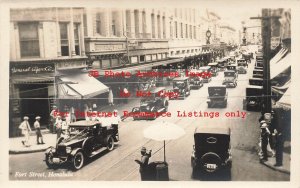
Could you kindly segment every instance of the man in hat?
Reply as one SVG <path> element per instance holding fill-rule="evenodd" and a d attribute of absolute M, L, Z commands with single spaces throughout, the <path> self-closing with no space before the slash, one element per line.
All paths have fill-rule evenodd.
<path fill-rule="evenodd" d="M 43 138 L 40 128 L 40 121 L 41 117 L 39 116 L 38 115 L 35 119 L 37 120 L 34 122 L 34 126 L 36 130 L 37 142 L 37 144 L 46 144 L 43 142 Z M 39 138 L 41 138 L 41 143 L 39 142 Z"/>
<path fill-rule="evenodd" d="M 62 131 L 62 126 L 63 120 L 62 122 L 61 116 L 57 116 L 57 118 L 55 124 L 57 136 L 57 139 L 60 138 Z"/>
<path fill-rule="evenodd" d="M 31 146 L 29 144 L 30 134 L 29 134 L 31 130 L 28 120 L 29 120 L 29 117 L 25 116 L 24 116 L 23 120 L 25 120 L 20 124 L 19 129 L 21 129 L 22 133 L 23 136 L 24 134 L 24 140 L 22 142 L 23 145 L 27 147 Z"/>
<path fill-rule="evenodd" d="M 270 132 L 268 128 L 268 125 L 265 120 L 263 120 L 259 123 L 261 124 L 260 129 L 261 127 L 261 143 L 262 155 L 261 159 L 262 161 L 266 161 L 268 160 L 267 149 L 268 143 Z"/>

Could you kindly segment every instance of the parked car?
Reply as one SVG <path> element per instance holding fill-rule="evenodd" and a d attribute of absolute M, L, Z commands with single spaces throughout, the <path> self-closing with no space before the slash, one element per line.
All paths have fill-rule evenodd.
<path fill-rule="evenodd" d="M 261 78 L 250 78 L 249 81 L 249 85 L 263 86 L 263 79 Z"/>
<path fill-rule="evenodd" d="M 263 78 L 263 70 L 261 69 L 254 69 L 253 72 L 253 78 Z"/>
<path fill-rule="evenodd" d="M 61 164 L 66 163 L 75 170 L 82 168 L 87 158 L 90 158 L 98 154 L 104 150 L 102 149 L 106 149 L 110 151 L 114 149 L 115 143 L 119 141 L 119 135 L 117 126 L 102 126 L 101 122 L 97 121 L 90 121 L 83 120 L 74 122 L 69 125 L 70 132 L 70 136 L 65 138 L 62 137 L 58 139 L 55 147 L 50 147 L 46 150 L 45 155 L 45 159 L 46 165 L 50 168 L 54 168 Z"/>
<path fill-rule="evenodd" d="M 172 92 L 177 93 L 180 95 L 177 97 L 170 97 L 170 99 L 184 99 L 188 96 L 190 95 L 190 78 L 188 77 L 180 77 L 173 79 L 173 88 Z"/>
<path fill-rule="evenodd" d="M 246 110 L 251 111 L 260 111 L 261 109 L 262 102 L 263 100 L 261 96 L 262 96 L 263 92 L 263 87 L 261 86 L 252 85 L 248 85 L 246 88 L 246 97 L 247 98 L 243 99 L 243 103 L 246 109 Z"/>
<path fill-rule="evenodd" d="M 167 112 L 169 103 L 168 100 L 169 97 L 167 96 L 163 96 L 161 95 L 167 92 L 165 88 L 166 87 L 156 87 L 158 88 L 154 88 L 149 91 L 150 95 L 151 96 L 146 96 L 141 99 L 139 107 L 134 107 L 132 110 L 133 114 L 135 112 L 142 112 L 146 113 L 148 112 L 152 113 L 157 112 Z M 136 115 L 138 116 L 133 116 L 134 121 L 135 120 L 146 119 L 156 119 L 156 116 L 144 116 Z"/>
<path fill-rule="evenodd" d="M 207 103 L 209 108 L 218 105 L 220 105 L 225 108 L 227 105 L 227 100 L 228 94 L 225 86 L 210 86 L 208 87 L 208 91 L 209 97 L 208 95 Z"/>
<path fill-rule="evenodd" d="M 193 149 L 191 157 L 191 165 L 193 169 L 192 174 L 194 178 L 200 173 L 205 173 L 212 174 L 218 171 L 225 170 L 229 174 L 231 174 L 232 160 L 230 138 L 231 132 L 229 127 L 218 125 L 201 125 L 195 129 L 194 136 L 194 142 Z"/>
<path fill-rule="evenodd" d="M 237 73 L 233 70 L 228 70 L 224 72 L 224 79 L 222 83 L 222 85 L 226 85 L 226 87 L 236 87 L 237 85 Z"/>

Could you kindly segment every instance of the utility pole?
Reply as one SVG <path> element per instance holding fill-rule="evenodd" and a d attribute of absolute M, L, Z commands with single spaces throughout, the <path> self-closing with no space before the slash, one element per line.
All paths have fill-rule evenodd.
<path fill-rule="evenodd" d="M 264 106 L 263 113 L 271 113 L 272 104 L 271 101 L 271 92 L 270 71 L 270 66 L 271 48 L 270 43 L 271 45 L 271 19 L 278 19 L 281 17 L 277 16 L 270 16 L 270 9 L 262 9 L 262 17 L 252 17 L 249 19 L 261 19 L 262 23 L 261 33 L 262 33 L 263 54 L 263 66 L 264 64 L 263 71 L 264 77 L 263 86 L 264 100 L 263 98 Z"/>

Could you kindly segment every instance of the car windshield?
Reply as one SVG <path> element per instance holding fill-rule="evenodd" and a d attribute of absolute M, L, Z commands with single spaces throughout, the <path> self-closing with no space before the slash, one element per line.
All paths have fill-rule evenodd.
<path fill-rule="evenodd" d="M 70 127 L 70 134 L 71 136 L 63 140 L 63 143 L 65 143 L 70 141 L 74 139 L 81 139 L 86 137 L 89 132 L 89 129 L 86 128 Z"/>
<path fill-rule="evenodd" d="M 174 83 L 174 87 L 176 87 L 181 88 L 185 86 L 185 85 L 184 81 L 178 81 Z"/>
<path fill-rule="evenodd" d="M 235 75 L 235 73 L 233 72 L 224 72 L 224 76 L 227 77 L 234 77 Z"/>

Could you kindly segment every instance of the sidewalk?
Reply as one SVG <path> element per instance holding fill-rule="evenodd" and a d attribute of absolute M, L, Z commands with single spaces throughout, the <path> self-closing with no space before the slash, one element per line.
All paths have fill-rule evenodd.
<path fill-rule="evenodd" d="M 284 151 L 283 154 L 283 165 L 278 167 L 279 166 L 274 166 L 275 162 L 276 164 L 276 158 L 274 157 L 270 157 L 269 156 L 268 161 L 264 162 L 260 162 L 267 167 L 272 169 L 283 173 L 290 174 L 290 165 L 291 151 L 290 153 L 291 143 L 287 141 L 284 144 L 284 148 L 286 148 L 287 148 L 287 151 Z"/>

